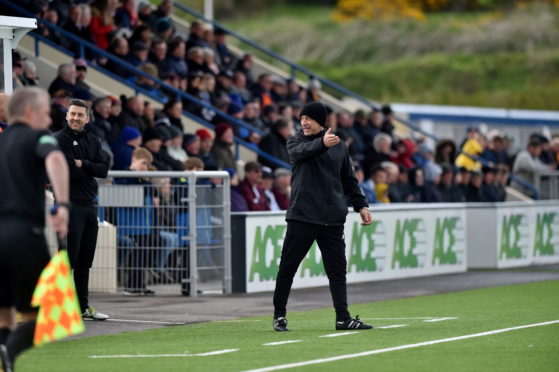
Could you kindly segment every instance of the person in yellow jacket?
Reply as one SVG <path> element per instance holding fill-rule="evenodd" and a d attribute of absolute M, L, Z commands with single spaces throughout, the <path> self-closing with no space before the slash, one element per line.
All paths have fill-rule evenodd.
<path fill-rule="evenodd" d="M 462 148 L 462 153 L 459 154 L 455 161 L 455 165 L 459 168 L 461 167 L 465 168 L 469 171 L 479 171 L 481 168 L 481 163 L 473 159 L 471 156 L 477 157 L 483 152 L 482 137 L 477 133 L 473 137 L 467 140 L 464 144 Z"/>

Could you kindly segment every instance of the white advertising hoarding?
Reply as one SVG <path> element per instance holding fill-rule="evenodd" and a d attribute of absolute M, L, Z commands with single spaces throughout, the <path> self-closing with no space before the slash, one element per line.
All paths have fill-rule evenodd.
<path fill-rule="evenodd" d="M 344 229 L 348 267 L 347 283 L 351 283 L 418 276 L 462 272 L 467 269 L 466 254 L 466 213 L 463 207 L 430 207 L 428 208 L 395 208 L 383 210 L 373 210 L 373 225 L 361 227 L 359 215 L 352 212 L 348 215 Z M 246 216 L 246 292 L 270 291 L 274 290 L 286 228 L 285 215 L 271 215 L 259 214 Z M 323 266 L 320 251 L 315 243 L 301 264 L 293 282 L 293 288 L 299 288 L 328 285 L 328 281 Z"/>

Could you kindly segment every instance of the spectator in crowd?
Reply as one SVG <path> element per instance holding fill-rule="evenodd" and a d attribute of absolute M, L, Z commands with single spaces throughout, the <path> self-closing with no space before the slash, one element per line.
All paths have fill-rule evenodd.
<path fill-rule="evenodd" d="M 483 167 L 483 177 L 482 181 L 481 192 L 483 196 L 484 201 L 489 202 L 499 202 L 499 196 L 497 188 L 495 182 L 496 169 L 491 167 Z"/>
<path fill-rule="evenodd" d="M 285 80 L 279 76 L 274 76 L 272 79 L 272 87 L 270 92 L 273 102 L 279 105 L 280 103 L 288 101 L 287 92 L 287 88 Z"/>
<path fill-rule="evenodd" d="M 144 101 L 144 106 L 143 115 L 141 116 L 142 122 L 141 130 L 142 132 L 148 129 L 148 128 L 152 128 L 155 127 L 155 109 L 152 103 L 148 101 Z"/>
<path fill-rule="evenodd" d="M 212 147 L 211 153 L 216 162 L 219 169 L 223 169 L 230 168 L 236 170 L 236 165 L 231 147 L 234 139 L 233 134 L 233 129 L 229 124 L 225 123 L 221 123 L 215 126 L 215 141 Z"/>
<path fill-rule="evenodd" d="M 38 82 L 39 78 L 36 74 L 36 65 L 31 61 L 27 60 L 23 62 L 23 75 L 21 80 L 25 86 L 34 86 L 38 85 Z"/>
<path fill-rule="evenodd" d="M 472 138 L 467 139 L 462 147 L 461 152 L 458 156 L 455 161 L 455 165 L 458 167 L 463 167 L 470 171 L 477 171 L 481 169 L 481 163 L 477 162 L 477 158 L 483 151 L 483 147 L 481 143 L 482 140 L 480 134 L 475 131 L 468 135 Z"/>
<path fill-rule="evenodd" d="M 154 192 L 149 181 L 144 178 L 116 178 L 112 181 L 116 184 L 139 185 L 144 187 L 143 205 L 139 207 L 119 207 L 116 211 L 116 221 L 120 255 L 124 258 L 120 264 L 127 268 L 125 272 L 124 295 L 154 295 L 154 292 L 146 287 L 144 273 L 151 263 L 150 255 L 157 244 L 158 239 L 154 229 L 153 207 L 154 203 Z M 152 160 L 152 154 L 144 148 L 138 148 L 133 151 L 130 167 L 130 171 L 146 172 Z"/>
<path fill-rule="evenodd" d="M 198 155 L 204 163 L 205 167 L 210 167 L 213 169 L 218 169 L 217 164 L 211 152 L 212 147 L 214 142 L 211 132 L 204 128 L 196 130 L 196 134 L 200 140 L 200 150 Z"/>
<path fill-rule="evenodd" d="M 414 161 L 412 159 L 416 149 L 414 141 L 409 138 L 398 140 L 396 147 L 396 151 L 390 157 L 391 161 L 398 165 L 400 165 L 407 169 L 412 169 L 415 165 Z"/>
<path fill-rule="evenodd" d="M 233 75 L 232 71 L 226 70 L 222 70 L 224 71 L 218 72 L 217 77 L 215 93 L 215 97 L 222 99 L 231 99 L 232 103 L 241 108 L 245 105 L 240 97 L 234 101 L 231 97 L 233 93 Z"/>
<path fill-rule="evenodd" d="M 186 53 L 187 57 L 187 66 L 189 72 L 200 72 L 205 73 L 209 72 L 204 62 L 204 48 L 200 47 L 193 47 L 189 49 L 188 48 Z"/>
<path fill-rule="evenodd" d="M 91 4 L 92 13 L 91 26 L 91 35 L 97 46 L 101 49 L 107 49 L 109 46 L 110 36 L 116 29 L 114 21 L 114 15 L 118 5 L 118 0 L 94 0 Z"/>
<path fill-rule="evenodd" d="M 294 104 L 298 104 L 302 107 L 301 87 L 298 85 L 296 80 L 294 79 L 288 79 L 286 83 L 287 83 L 287 98 L 288 102 L 292 105 Z"/>
<path fill-rule="evenodd" d="M 216 76 L 220 73 L 220 70 L 218 65 L 216 61 L 215 54 L 214 50 L 210 47 L 206 47 L 203 49 L 204 55 L 204 63 L 208 71 L 209 72 Z M 208 32 L 210 32 L 209 29 Z"/>
<path fill-rule="evenodd" d="M 247 81 L 246 77 L 244 73 L 240 71 L 235 71 L 233 79 L 233 84 L 231 87 L 230 97 L 233 102 L 244 105 L 252 101 L 252 94 L 247 88 Z"/>
<path fill-rule="evenodd" d="M 381 131 L 386 134 L 390 136 L 392 138 L 394 138 L 394 126 L 393 122 L 394 118 L 394 113 L 390 106 L 390 105 L 387 104 L 383 106 L 381 110 L 383 115 L 384 115 L 384 119 L 382 123 Z"/>
<path fill-rule="evenodd" d="M 108 98 L 111 102 L 111 113 L 109 117 L 109 120 L 114 128 L 118 127 L 117 122 L 122 111 L 122 102 L 117 98 L 113 96 L 109 96 Z"/>
<path fill-rule="evenodd" d="M 162 171 L 169 171 L 173 170 L 170 164 L 166 163 L 163 158 L 161 150 L 163 143 L 164 139 L 161 134 L 158 130 L 154 128 L 150 128 L 144 132 L 142 138 L 143 142 L 142 147 L 148 150 L 151 154 L 153 158 L 152 163 L 157 170 Z M 182 170 L 182 164 L 181 167 Z"/>
<path fill-rule="evenodd" d="M 506 200 L 506 196 L 507 194 L 506 190 L 509 174 L 509 168 L 507 164 L 498 164 L 498 171 L 496 176 L 495 183 L 497 191 L 497 198 L 500 203 Z"/>
<path fill-rule="evenodd" d="M 167 44 L 164 40 L 156 39 L 152 43 L 149 55 L 149 62 L 153 64 L 157 67 L 159 79 L 169 84 L 172 84 L 170 72 L 168 71 L 167 60 L 166 61 L 167 53 Z M 180 88 L 180 85 L 172 85 L 176 88 Z"/>
<path fill-rule="evenodd" d="M 92 12 L 90 5 L 86 3 L 81 3 L 83 4 L 79 4 L 81 12 L 80 11 L 79 32 L 80 32 L 79 36 L 84 40 L 91 43 L 91 44 L 95 44 L 95 40 L 93 38 L 91 30 Z M 85 54 L 86 58 L 93 59 L 95 55 L 93 51 L 86 49 Z"/>
<path fill-rule="evenodd" d="M 416 202 L 428 203 L 441 202 L 441 196 L 438 191 L 437 187 L 437 183 L 432 181 L 427 182 L 425 181 L 423 169 L 418 167 L 410 170 L 410 175 L 411 193 L 413 196 L 413 201 Z M 437 178 L 441 177 L 439 175 Z"/>
<path fill-rule="evenodd" d="M 161 140 L 161 145 L 159 153 L 155 153 L 154 147 L 149 151 L 153 150 L 152 155 L 154 155 L 160 163 L 164 163 L 167 169 L 175 171 L 183 171 L 183 162 L 179 161 L 175 159 L 170 155 L 168 151 L 168 147 L 172 144 L 172 140 L 173 136 L 178 135 L 182 136 L 182 133 L 175 133 L 180 131 L 173 127 L 162 126 L 160 125 L 155 128 L 159 133 Z M 177 130 L 174 134 L 174 130 Z"/>
<path fill-rule="evenodd" d="M 133 66 L 138 67 L 148 62 L 148 46 L 142 41 L 134 41 L 131 46 L 129 54 L 127 57 L 127 62 Z M 129 76 L 133 74 L 131 70 L 128 74 Z"/>
<path fill-rule="evenodd" d="M 374 139 L 374 136 L 382 131 L 383 118 L 382 113 L 379 109 L 375 108 L 369 113 L 368 119 L 368 123 L 371 128 L 372 128 L 373 137 Z"/>
<path fill-rule="evenodd" d="M 377 132 L 369 125 L 366 114 L 363 110 L 357 110 L 354 115 L 354 122 L 353 127 L 361 139 L 363 143 L 363 151 L 367 144 L 370 146 Z"/>
<path fill-rule="evenodd" d="M 539 158 L 542 150 L 542 144 L 540 139 L 536 137 L 532 137 L 528 143 L 526 150 L 519 152 L 515 160 L 512 173 L 517 177 L 526 182 L 533 185 L 535 182 L 535 178 L 538 173 L 543 173 L 552 170 L 552 166 L 545 165 Z M 531 190 L 515 181 L 511 181 L 511 186 L 512 188 L 525 194 L 526 195 L 532 195 Z"/>
<path fill-rule="evenodd" d="M 179 129 L 174 126 L 169 126 L 171 127 L 167 127 L 171 135 L 170 143 L 167 146 L 167 152 L 170 157 L 179 162 L 184 163 L 188 158 L 187 152 L 182 148 L 183 140 L 183 133 Z"/>
<path fill-rule="evenodd" d="M 181 38 L 177 37 L 170 42 L 168 50 L 169 50 L 165 63 L 167 71 L 174 86 L 181 90 L 186 90 L 187 86 L 187 75 L 189 70 L 185 58 L 185 43 Z"/>
<path fill-rule="evenodd" d="M 188 157 L 200 157 L 201 141 L 199 137 L 197 135 L 189 133 L 187 133 L 183 135 L 183 141 L 182 145 L 184 150 Z"/>
<path fill-rule="evenodd" d="M 91 35 L 91 31 L 89 27 L 91 20 L 91 10 L 87 4 L 74 4 L 70 6 L 67 19 L 62 28 L 73 35 L 78 37 L 83 40 L 94 44 L 95 42 Z M 69 48 L 76 56 L 79 55 L 80 48 L 78 42 L 72 40 L 68 40 Z M 89 14 L 85 14 L 86 11 Z"/>
<path fill-rule="evenodd" d="M 373 146 L 366 149 L 364 153 L 364 158 L 362 161 L 362 165 L 365 172 L 365 178 L 369 178 L 370 174 L 371 167 L 376 164 L 382 163 L 384 161 L 390 161 L 392 140 L 390 136 L 384 133 L 380 133 L 375 136 L 373 142 Z"/>
<path fill-rule="evenodd" d="M 154 37 L 169 42 L 171 41 L 175 33 L 175 29 L 174 28 L 171 20 L 166 18 L 161 18 L 155 23 L 154 30 L 155 34 Z"/>
<path fill-rule="evenodd" d="M 108 120 L 110 113 L 111 103 L 109 99 L 105 98 L 99 98 L 93 102 L 92 108 L 93 110 L 93 119 L 89 126 L 91 132 L 100 139 L 102 148 L 110 159 L 110 166 L 112 167 L 114 157 L 109 144 L 113 140 L 112 135 L 112 130 L 110 122 Z"/>
<path fill-rule="evenodd" d="M 189 37 L 186 43 L 186 50 L 190 50 L 195 47 L 205 48 L 210 46 L 205 42 L 203 38 L 204 32 L 204 26 L 202 22 L 198 21 L 193 21 L 191 24 Z"/>
<path fill-rule="evenodd" d="M 183 106 L 181 100 L 170 99 L 164 106 L 163 111 L 158 115 L 158 119 L 156 120 L 156 124 L 159 125 L 173 126 L 177 128 L 182 133 L 184 129 L 181 118 L 182 116 Z"/>
<path fill-rule="evenodd" d="M 451 139 L 445 139 L 438 142 L 436 146 L 435 153 L 435 162 L 440 165 L 454 166 L 455 162 L 456 154 L 456 144 Z"/>
<path fill-rule="evenodd" d="M 111 149 L 114 155 L 113 170 L 129 170 L 133 153 L 135 149 L 139 148 L 142 143 L 142 137 L 140 131 L 133 127 L 125 126 L 120 133 L 117 141 L 111 143 Z"/>
<path fill-rule="evenodd" d="M 253 87 L 252 92 L 253 97 L 259 101 L 261 107 L 264 109 L 268 106 L 272 105 L 274 102 L 272 98 L 271 90 L 273 85 L 272 75 L 268 73 L 263 73 L 258 78 L 258 83 Z"/>
<path fill-rule="evenodd" d="M 259 106 L 259 102 L 249 102 L 244 105 L 243 114 L 243 120 L 254 128 L 263 132 L 267 132 L 270 128 L 264 124 L 264 123 L 260 117 Z M 276 107 L 272 105 L 273 106 L 268 106 L 271 108 Z"/>
<path fill-rule="evenodd" d="M 307 89 L 306 98 L 306 102 L 319 102 L 321 97 L 321 85 L 320 81 L 313 76 L 310 76 L 309 79 Z"/>
<path fill-rule="evenodd" d="M 65 120 L 67 111 L 71 98 L 71 93 L 68 91 L 63 89 L 59 89 L 52 94 L 51 106 L 50 113 L 52 122 L 49 130 L 54 133 L 59 131 L 63 129 L 65 125 Z"/>
<path fill-rule="evenodd" d="M 488 134 L 489 142 L 487 148 L 485 148 L 480 157 L 484 159 L 494 165 L 507 163 L 507 154 L 503 150 L 503 139 L 501 134 L 497 131 L 492 131 Z"/>
<path fill-rule="evenodd" d="M 461 167 L 462 168 L 459 168 L 457 173 L 455 176 L 455 183 L 457 187 L 458 191 L 461 195 L 464 201 L 466 200 L 466 196 L 468 193 L 468 189 L 471 179 L 472 173 L 465 168 Z"/>
<path fill-rule="evenodd" d="M 362 192 L 366 199 L 368 204 L 373 204 L 377 203 L 376 193 L 374 187 L 374 182 L 371 177 L 365 180 L 364 176 L 364 172 L 361 167 L 357 162 L 353 167 L 356 178 L 358 180 L 358 184 Z M 350 201 L 346 199 L 348 206 Z"/>
<path fill-rule="evenodd" d="M 352 118 L 349 113 L 345 112 L 339 112 L 337 116 L 337 121 L 338 127 L 336 133 L 345 143 L 348 148 L 351 157 L 359 161 L 362 160 L 365 147 L 363 140 L 354 126 L 354 122 Z"/>
<path fill-rule="evenodd" d="M 229 50 L 226 40 L 227 32 L 219 27 L 214 30 L 214 39 L 215 49 L 217 53 L 217 61 L 219 65 L 221 70 L 227 70 L 231 68 L 234 61 L 234 56 Z"/>
<path fill-rule="evenodd" d="M 116 9 L 114 17 L 114 22 L 117 28 L 126 28 L 132 31 L 136 27 L 138 20 L 138 16 L 136 6 L 136 0 L 121 0 L 122 5 Z"/>
<path fill-rule="evenodd" d="M 398 203 L 405 202 L 405 199 L 400 194 L 400 190 L 396 185 L 398 181 L 399 177 L 399 173 L 400 173 L 398 165 L 392 162 L 383 162 L 380 164 L 387 173 L 387 178 L 386 182 L 388 186 L 388 197 L 391 203 Z"/>
<path fill-rule="evenodd" d="M 454 174 L 453 167 L 449 165 L 443 165 L 442 170 L 441 179 L 438 186 L 438 190 L 441 197 L 441 201 L 448 203 L 461 202 L 465 202 L 465 199 L 454 183 Z"/>
<path fill-rule="evenodd" d="M 260 118 L 262 122 L 263 122 L 266 129 L 266 133 L 280 117 L 279 116 L 279 112 L 277 106 L 274 104 L 270 104 L 262 109 L 261 111 L 262 111 Z M 254 102 L 261 107 L 262 107 L 258 101 Z"/>
<path fill-rule="evenodd" d="M 39 29 L 43 36 L 57 45 L 67 48 L 69 44 L 65 37 L 64 37 L 57 31 L 52 30 L 46 27 L 44 27 Z M 48 8 L 44 13 L 42 18 L 53 25 L 59 27 L 64 23 L 59 21 L 59 15 L 56 9 L 52 8 Z"/>
<path fill-rule="evenodd" d="M 140 24 L 135 28 L 133 33 L 129 40 L 132 44 L 137 41 L 141 41 L 141 42 L 145 43 L 149 50 L 151 48 L 153 40 L 153 36 L 152 27 L 146 24 Z"/>
<path fill-rule="evenodd" d="M 423 164 L 424 177 L 426 182 L 435 182 L 436 178 L 441 175 L 441 166 L 433 161 L 433 152 L 429 146 L 425 144 L 421 144 L 419 148 L 417 153 L 422 159 L 421 163 Z"/>
<path fill-rule="evenodd" d="M 262 174 L 261 179 L 260 185 L 265 196 L 268 202 L 270 212 L 271 211 L 280 211 L 281 209 L 273 191 L 274 180 L 271 168 L 263 166 L 261 173 Z"/>
<path fill-rule="evenodd" d="M 550 148 L 553 153 L 553 155 L 555 159 L 555 163 L 557 164 L 557 168 L 559 169 L 559 136 L 555 136 L 553 137 L 552 138 Z"/>
<path fill-rule="evenodd" d="M 481 188 L 482 184 L 483 176 L 480 171 L 472 171 L 470 182 L 468 186 L 467 191 L 465 195 L 467 202 L 487 202 Z"/>
<path fill-rule="evenodd" d="M 127 39 L 119 36 L 112 39 L 110 46 L 108 51 L 112 53 L 114 56 L 119 58 L 123 60 L 126 60 L 129 53 L 129 45 Z M 132 76 L 132 72 L 129 71 L 126 67 L 122 66 L 120 62 L 116 62 L 109 58 L 105 65 L 105 69 L 110 72 L 120 77 L 124 78 L 128 78 Z"/>
<path fill-rule="evenodd" d="M 242 58 L 237 62 L 236 70 L 241 72 L 245 75 L 247 84 L 247 86 L 251 86 L 254 84 L 255 80 L 252 74 L 252 70 L 254 62 L 254 58 L 253 55 L 249 54 L 244 54 Z"/>
<path fill-rule="evenodd" d="M 370 180 L 374 186 L 374 190 L 377 202 L 382 203 L 391 203 L 388 194 L 388 182 L 387 184 L 388 175 L 387 171 L 379 164 L 379 165 L 374 166 L 371 172 Z"/>
<path fill-rule="evenodd" d="M 270 211 L 270 206 L 263 189 L 261 185 L 262 175 L 262 168 L 260 164 L 256 162 L 247 162 L 244 169 L 245 171 L 245 177 L 241 184 L 241 192 L 246 201 L 250 211 Z"/>
<path fill-rule="evenodd" d="M 396 189 L 403 203 L 404 202 L 415 202 L 414 197 L 412 193 L 412 189 L 409 180 L 409 176 L 408 169 L 399 164 L 399 171 L 398 180 L 395 182 L 394 189 Z"/>
<path fill-rule="evenodd" d="M 76 74 L 75 85 L 75 89 L 74 93 L 79 90 L 84 91 L 90 92 L 90 86 L 85 82 L 87 75 L 87 62 L 83 59 L 75 59 L 74 62 Z"/>
<path fill-rule="evenodd" d="M 155 11 L 153 13 L 154 16 L 157 21 L 164 19 L 170 20 L 170 17 L 172 13 L 173 5 L 173 4 L 172 0 L 162 0 Z"/>
<path fill-rule="evenodd" d="M 542 163 L 547 165 L 549 166 L 551 170 L 555 170 L 557 168 L 557 164 L 555 156 L 551 148 L 550 142 L 548 138 L 544 135 L 538 135 L 539 138 L 542 144 L 542 149 L 539 158 Z"/>
<path fill-rule="evenodd" d="M 281 210 L 287 210 L 290 202 L 291 188 L 291 171 L 285 168 L 277 167 L 273 172 L 274 179 L 274 183 L 272 191 L 279 206 Z"/>
<path fill-rule="evenodd" d="M 138 96 L 133 96 L 126 99 L 126 104 L 119 117 L 118 121 L 119 129 L 125 126 L 130 126 L 135 128 L 141 130 L 143 124 L 142 117 L 144 109 L 144 100 L 141 96 L 137 95 Z"/>
<path fill-rule="evenodd" d="M 249 211 L 247 203 L 240 190 L 240 183 L 238 175 L 233 169 L 227 168 L 229 169 L 224 169 L 230 174 L 230 184 L 231 212 L 242 212 Z"/>
<path fill-rule="evenodd" d="M 198 88 L 198 93 L 194 95 L 201 101 L 207 105 L 212 105 L 211 97 L 213 92 L 215 88 L 215 80 L 212 74 L 202 74 L 200 82 Z M 216 115 L 215 111 L 206 107 L 194 103 L 188 106 L 187 110 L 191 112 L 209 122 L 212 122 Z"/>
<path fill-rule="evenodd" d="M 169 98 L 163 94 L 159 88 L 159 86 L 155 80 L 150 77 L 157 77 L 158 75 L 157 67 L 153 64 L 149 63 L 144 63 L 137 69 L 146 74 L 139 74 L 136 76 L 136 80 L 135 84 L 140 88 L 144 89 L 146 94 L 156 97 L 164 101 Z"/>
<path fill-rule="evenodd" d="M 291 136 L 292 132 L 287 122 L 283 119 L 277 120 L 269 134 L 263 137 L 259 145 L 260 149 L 279 160 L 289 164 L 289 156 L 287 152 L 287 139 Z M 279 166 L 259 154 L 258 159 L 259 163 L 269 167 L 273 170 Z"/>
<path fill-rule="evenodd" d="M 73 94 L 76 89 L 76 69 L 74 65 L 65 63 L 58 67 L 57 77 L 53 80 L 49 87 L 48 92 L 52 96 L 54 92 L 61 90 L 65 90 Z"/>

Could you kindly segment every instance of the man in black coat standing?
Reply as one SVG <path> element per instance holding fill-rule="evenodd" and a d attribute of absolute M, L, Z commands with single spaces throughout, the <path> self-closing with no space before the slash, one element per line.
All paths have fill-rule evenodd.
<path fill-rule="evenodd" d="M 347 148 L 330 129 L 326 129 L 327 112 L 325 106 L 317 101 L 306 105 L 301 112 L 301 130 L 286 143 L 291 165 L 293 169 L 291 202 L 286 214 L 287 228 L 274 295 L 274 315 L 273 326 L 276 331 L 287 331 L 286 306 L 295 273 L 315 240 L 321 251 L 336 313 L 336 330 L 359 329 L 369 329 L 373 327 L 360 321 L 358 317 L 352 318 L 348 312 L 346 282 L 347 263 L 345 255 L 344 224 L 348 211 L 344 196 L 348 197 L 355 211 L 360 214 L 362 225 L 372 224 L 372 217 L 368 210 L 368 204 L 358 185 L 351 163 Z"/>
<path fill-rule="evenodd" d="M 109 165 L 109 159 L 102 150 L 100 139 L 85 129 L 90 117 L 88 105 L 84 101 L 75 99 L 71 101 L 66 118 L 67 126 L 55 135 L 69 165 L 70 175 L 70 200 L 72 204 L 68 236 L 68 252 L 71 265 L 73 269 L 77 295 L 82 311 L 82 317 L 97 320 L 107 320 L 108 316 L 99 312 L 88 304 L 88 293 L 89 271 L 93 262 L 97 242 L 98 226 L 96 202 L 96 197 L 98 189 L 96 178 L 103 178 L 107 177 Z"/>

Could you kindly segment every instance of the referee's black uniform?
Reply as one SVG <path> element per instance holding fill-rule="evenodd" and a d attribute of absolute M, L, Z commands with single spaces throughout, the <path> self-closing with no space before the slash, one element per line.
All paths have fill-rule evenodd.
<path fill-rule="evenodd" d="M 93 262 L 97 240 L 98 228 L 96 201 L 98 186 L 96 178 L 106 178 L 108 173 L 109 159 L 102 150 L 99 138 L 89 131 L 87 125 L 81 132 L 73 131 L 67 124 L 63 129 L 55 134 L 61 148 L 68 162 L 70 174 L 70 200 L 72 204 L 68 234 L 68 251 L 70 262 L 74 272 L 74 279 L 76 286 L 76 290 L 82 313 L 89 308 L 88 293 L 89 272 Z M 82 166 L 78 167 L 75 162 L 76 159 L 81 160 Z"/>
<path fill-rule="evenodd" d="M 45 187 L 48 181 L 45 166 L 45 159 L 50 152 L 59 150 L 56 141 L 48 131 L 35 130 L 22 123 L 13 123 L 4 133 L 0 134 L 0 296 L 0 307 L 16 307 L 19 312 L 32 312 L 31 298 L 41 272 L 48 262 L 50 258 L 44 233 L 45 221 Z"/>
<path fill-rule="evenodd" d="M 343 142 L 328 148 L 322 141 L 327 129 L 322 129 L 319 133 L 305 135 L 301 130 L 288 140 L 287 149 L 293 169 L 291 200 L 286 216 L 287 226 L 273 301 L 275 310 L 274 319 L 284 318 L 286 314 L 286 306 L 295 273 L 315 240 L 321 252 L 336 313 L 336 321 L 345 321 L 352 320 L 348 311 L 346 288 L 346 268 L 347 264 L 345 255 L 344 224 L 348 210 L 345 195 L 349 198 L 356 212 L 369 206 L 359 187 L 355 177 L 346 145 Z M 314 102 L 305 106 L 301 114 L 309 116 L 324 128 L 326 120 L 326 110 L 322 104 Z"/>

